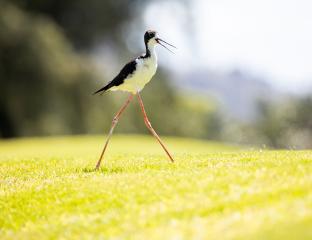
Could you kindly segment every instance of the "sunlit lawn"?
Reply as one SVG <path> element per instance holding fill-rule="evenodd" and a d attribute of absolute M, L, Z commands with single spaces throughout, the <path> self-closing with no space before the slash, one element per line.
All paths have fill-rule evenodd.
<path fill-rule="evenodd" d="M 155 140 L 149 137 L 135 136 L 114 136 L 100 171 L 93 171 L 105 137 L 85 137 L 44 138 L 4 141 L 0 142 L 0 239 L 171 239 L 312 239 L 312 151 L 267 151 L 241 149 L 220 144 L 185 139 L 165 138 L 165 141 L 175 157 L 177 163 L 171 164 Z"/>

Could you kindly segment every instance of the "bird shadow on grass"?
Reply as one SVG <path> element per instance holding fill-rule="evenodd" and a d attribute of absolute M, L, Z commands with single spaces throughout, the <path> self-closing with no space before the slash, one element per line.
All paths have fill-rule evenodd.
<path fill-rule="evenodd" d="M 122 167 L 123 166 L 106 166 L 101 168 L 97 170 L 93 167 L 78 168 L 77 167 L 76 172 L 90 173 L 94 173 L 113 174 L 128 173 L 133 172 L 131 173 L 146 171 L 164 171 L 162 170 L 171 171 L 177 169 L 177 166 L 175 165 L 154 164 L 142 164 L 135 167 L 130 168 L 126 166 Z"/>
<path fill-rule="evenodd" d="M 83 168 L 79 168 L 75 170 L 78 172 L 89 173 L 97 173 L 114 174 L 126 172 L 126 169 L 121 167 L 111 167 L 113 168 L 104 167 L 97 170 L 93 167 L 87 167 Z"/>

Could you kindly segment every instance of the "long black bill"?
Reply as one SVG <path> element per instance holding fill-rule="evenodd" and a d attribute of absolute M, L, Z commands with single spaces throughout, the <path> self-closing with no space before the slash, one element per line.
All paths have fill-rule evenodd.
<path fill-rule="evenodd" d="M 160 42 L 162 42 L 172 47 L 177 49 L 178 48 L 173 45 L 159 38 L 156 39 L 156 40 L 158 43 L 159 44 L 165 48 L 172 53 L 175 53 L 172 51 L 163 44 Z"/>

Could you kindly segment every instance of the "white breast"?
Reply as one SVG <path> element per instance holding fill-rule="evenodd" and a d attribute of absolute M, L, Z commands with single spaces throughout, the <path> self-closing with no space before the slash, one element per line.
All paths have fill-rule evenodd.
<path fill-rule="evenodd" d="M 127 80 L 130 82 L 130 81 L 137 85 L 140 89 L 143 88 L 146 83 L 148 83 L 156 72 L 157 68 L 157 64 L 156 60 L 150 57 L 151 58 L 142 59 L 138 59 L 137 62 L 137 69 L 131 79 Z"/>
<path fill-rule="evenodd" d="M 124 80 L 124 83 L 118 86 L 112 88 L 111 90 L 120 90 L 134 93 L 134 95 L 137 91 L 141 91 L 144 87 L 152 78 L 156 72 L 157 68 L 157 57 L 155 51 L 153 50 L 150 57 L 146 58 L 138 58 L 135 60 L 137 64 L 134 73 Z"/>

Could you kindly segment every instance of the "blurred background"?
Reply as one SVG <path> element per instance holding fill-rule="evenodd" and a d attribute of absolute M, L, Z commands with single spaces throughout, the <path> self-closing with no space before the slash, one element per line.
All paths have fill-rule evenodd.
<path fill-rule="evenodd" d="M 125 93 L 107 93 L 101 96 L 92 96 L 93 92 L 112 79 L 126 62 L 144 52 L 143 34 L 148 29 L 157 30 L 161 38 L 179 47 L 174 55 L 162 48 L 158 48 L 159 68 L 155 77 L 145 88 L 142 94 L 148 113 L 155 129 L 163 135 L 186 136 L 255 146 L 293 149 L 312 148 L 312 2 L 308 0 L 234 0 L 88 0 L 44 0 L 1 0 L 0 5 L 0 138 L 33 136 L 82 134 L 107 134 L 113 115 L 128 97 Z M 122 118 L 115 132 L 121 133 L 147 133 L 138 105 L 134 101 Z"/>

